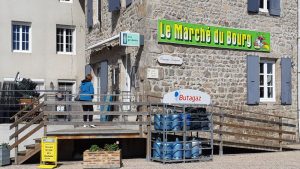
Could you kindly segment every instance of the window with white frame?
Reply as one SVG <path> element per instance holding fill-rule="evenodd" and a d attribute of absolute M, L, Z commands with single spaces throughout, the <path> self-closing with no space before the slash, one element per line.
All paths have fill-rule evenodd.
<path fill-rule="evenodd" d="M 30 52 L 31 44 L 31 25 L 30 23 L 22 22 L 13 22 L 12 25 L 12 50 L 15 52 L 19 52 L 17 51 L 24 52 Z"/>
<path fill-rule="evenodd" d="M 72 0 L 60 0 L 60 2 L 71 3 L 74 1 Z"/>
<path fill-rule="evenodd" d="M 74 53 L 75 49 L 75 30 L 74 28 L 66 27 L 57 27 L 57 31 L 56 35 L 57 35 L 56 39 L 57 49 L 57 53 Z"/>
<path fill-rule="evenodd" d="M 269 0 L 260 0 L 260 5 L 259 10 L 262 12 L 269 12 Z"/>
<path fill-rule="evenodd" d="M 260 64 L 260 101 L 268 101 L 275 102 L 275 62 L 273 61 L 261 61 Z"/>

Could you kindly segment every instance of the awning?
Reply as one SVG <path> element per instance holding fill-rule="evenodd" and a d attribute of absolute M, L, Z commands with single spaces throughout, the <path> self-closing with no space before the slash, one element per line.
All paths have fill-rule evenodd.
<path fill-rule="evenodd" d="M 118 35 L 120 34 L 116 35 L 112 37 L 99 42 L 93 45 L 89 46 L 86 50 L 94 50 L 96 49 L 101 50 L 102 48 L 103 47 L 111 45 L 114 46 L 119 43 L 119 39 L 120 35 Z"/>

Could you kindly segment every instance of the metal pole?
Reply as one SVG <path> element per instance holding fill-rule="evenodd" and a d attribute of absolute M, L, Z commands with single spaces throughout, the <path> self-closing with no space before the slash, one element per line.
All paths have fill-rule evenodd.
<path fill-rule="evenodd" d="M 219 116 L 220 120 L 221 125 L 220 123 L 219 128 L 219 141 L 220 139 L 219 148 L 219 155 L 222 156 L 223 154 L 223 141 L 222 134 L 223 136 L 222 132 L 224 119 L 224 115 L 222 111 L 221 113 L 221 116 Z"/>

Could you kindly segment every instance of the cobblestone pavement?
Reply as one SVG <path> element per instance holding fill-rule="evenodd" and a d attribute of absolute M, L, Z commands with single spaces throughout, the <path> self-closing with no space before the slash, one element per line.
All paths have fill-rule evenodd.
<path fill-rule="evenodd" d="M 215 156 L 213 161 L 206 162 L 188 163 L 184 164 L 182 163 L 172 164 L 168 164 L 164 165 L 159 163 L 153 162 L 146 162 L 145 159 L 129 159 L 123 160 L 124 167 L 121 169 L 197 169 L 195 168 L 204 169 L 300 169 L 300 151 L 293 151 L 291 152 L 264 153 L 254 154 L 243 154 L 233 155 Z M 61 169 L 82 169 L 82 164 L 78 161 L 76 162 L 61 162 L 58 168 Z M 29 164 L 31 165 L 23 165 L 17 166 L 13 165 L 4 167 L 1 168 L 6 169 L 33 169 L 37 168 L 37 165 Z"/>

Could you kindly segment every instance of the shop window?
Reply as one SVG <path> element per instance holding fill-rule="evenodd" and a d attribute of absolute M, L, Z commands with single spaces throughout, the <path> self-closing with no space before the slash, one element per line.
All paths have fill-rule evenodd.
<path fill-rule="evenodd" d="M 260 70 L 259 77 L 260 81 L 259 85 L 260 93 L 260 100 L 261 102 L 268 101 L 275 102 L 275 62 L 273 61 L 261 61 L 260 64 Z"/>

